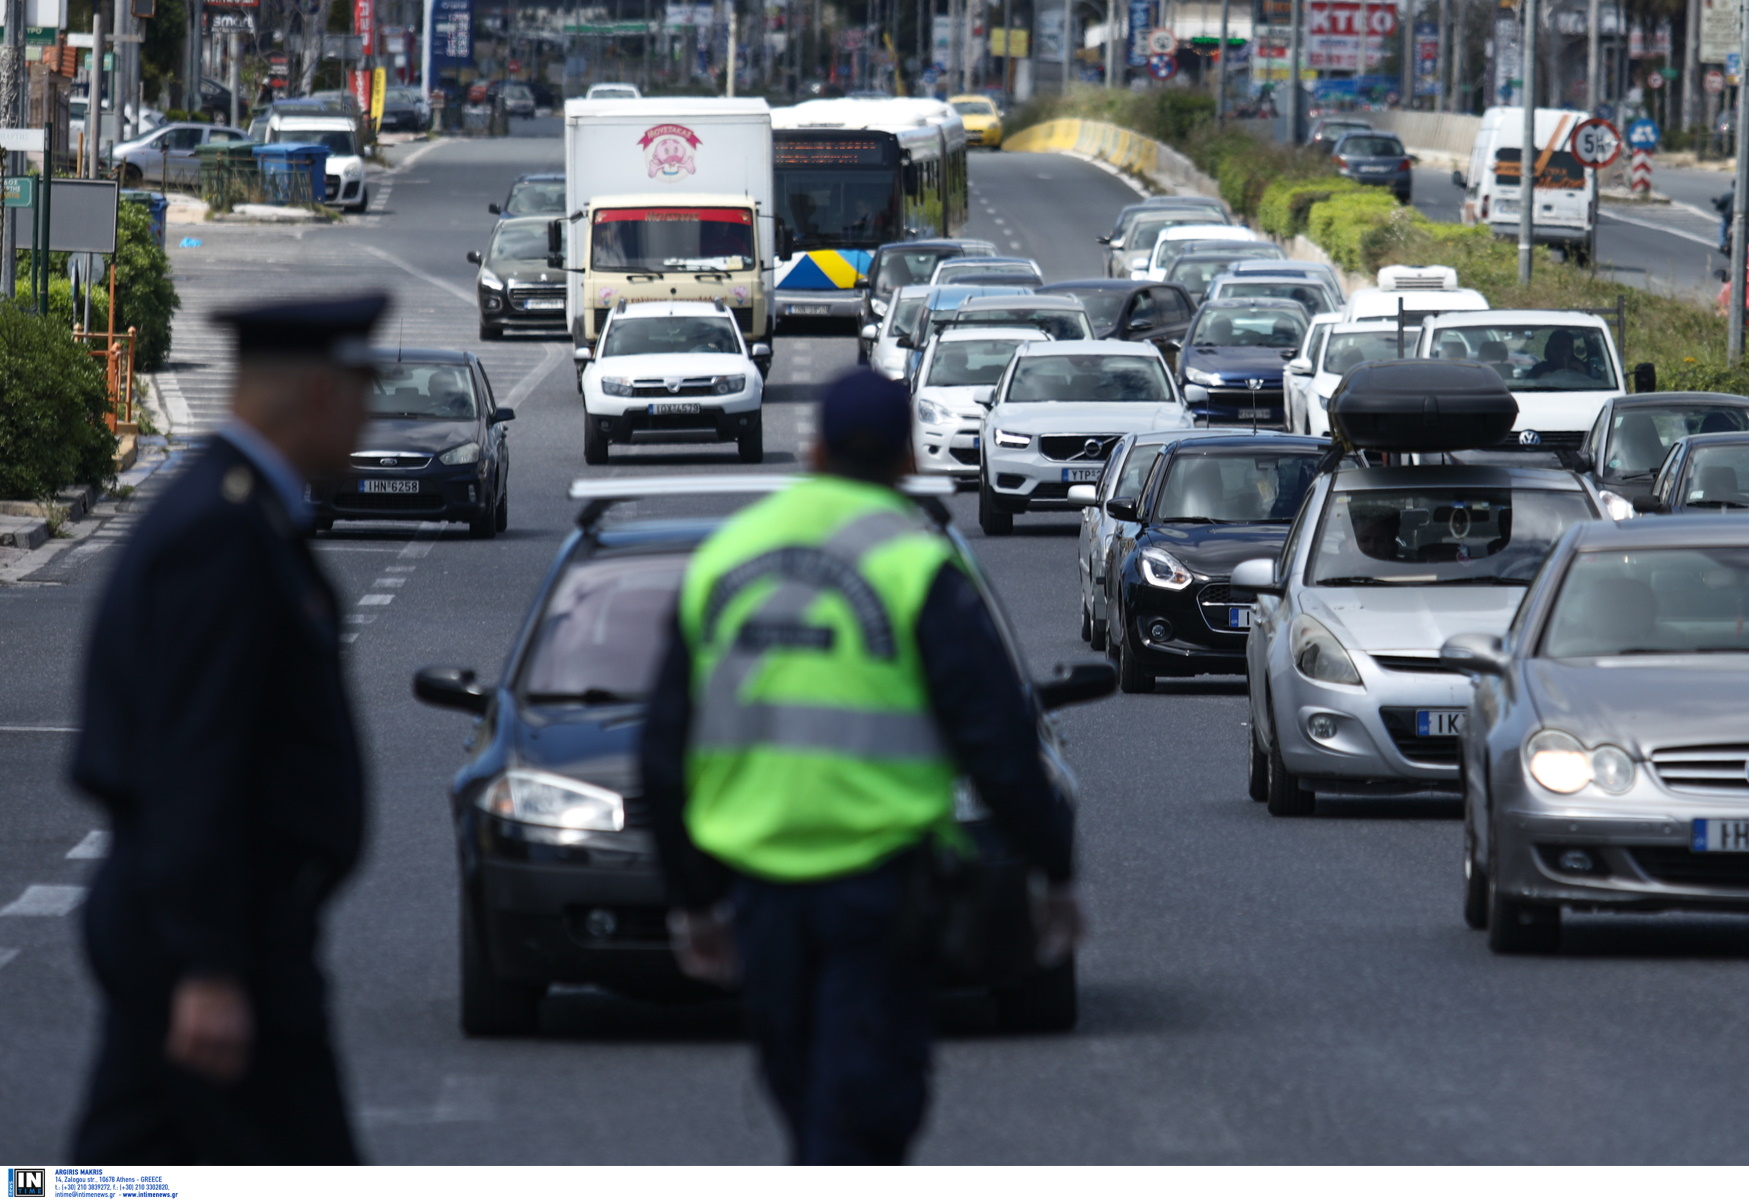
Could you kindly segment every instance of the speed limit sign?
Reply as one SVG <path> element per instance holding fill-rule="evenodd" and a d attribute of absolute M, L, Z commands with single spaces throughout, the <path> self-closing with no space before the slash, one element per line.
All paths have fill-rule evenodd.
<path fill-rule="evenodd" d="M 1178 47 L 1176 37 L 1172 30 L 1164 27 L 1151 29 L 1148 36 L 1148 50 L 1151 55 L 1173 55 Z"/>
<path fill-rule="evenodd" d="M 1619 156 L 1622 146 L 1622 140 L 1617 130 L 1608 122 L 1600 118 L 1591 118 L 1580 123 L 1574 131 L 1570 143 L 1571 152 L 1581 165 L 1588 168 L 1599 169 L 1609 166 Z"/>

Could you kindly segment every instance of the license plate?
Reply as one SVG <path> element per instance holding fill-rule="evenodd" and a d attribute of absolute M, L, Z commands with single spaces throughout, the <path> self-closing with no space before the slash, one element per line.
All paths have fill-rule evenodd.
<path fill-rule="evenodd" d="M 973 435 L 971 441 L 971 445 L 973 449 L 981 449 L 981 435 Z"/>
<path fill-rule="evenodd" d="M 1252 609 L 1248 606 L 1230 606 L 1228 610 L 1228 628 L 1234 630 L 1248 630 L 1251 626 Z"/>
<path fill-rule="evenodd" d="M 1062 483 L 1097 483 L 1102 475 L 1103 467 L 1068 467 L 1062 469 Z"/>
<path fill-rule="evenodd" d="M 525 308 L 529 310 L 558 310 L 563 309 L 565 303 L 563 299 L 531 299 L 525 302 Z"/>
<path fill-rule="evenodd" d="M 788 306 L 788 315 L 795 316 L 829 316 L 831 311 L 830 306 L 822 304 L 793 304 Z"/>
<path fill-rule="evenodd" d="M 654 415 L 692 415 L 700 413 L 700 405 L 694 401 L 690 403 L 653 403 L 648 406 L 649 414 Z"/>
<path fill-rule="evenodd" d="M 1457 709 L 1437 709 L 1433 710 L 1417 710 L 1416 715 L 1416 732 L 1419 737 L 1449 737 L 1461 735 L 1464 726 L 1465 710 Z"/>
<path fill-rule="evenodd" d="M 1267 419 L 1273 416 L 1272 410 L 1264 408 L 1253 408 L 1249 409 L 1239 409 L 1236 414 L 1239 419 Z"/>
<path fill-rule="evenodd" d="M 1693 819 L 1691 826 L 1691 848 L 1695 852 L 1749 853 L 1749 819 Z"/>
<path fill-rule="evenodd" d="M 359 481 L 358 491 L 362 493 L 384 493 L 411 494 L 420 491 L 417 480 L 386 480 L 368 479 Z"/>

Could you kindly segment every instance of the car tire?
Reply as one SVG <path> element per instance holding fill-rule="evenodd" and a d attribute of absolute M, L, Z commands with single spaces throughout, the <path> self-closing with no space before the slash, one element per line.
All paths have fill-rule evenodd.
<path fill-rule="evenodd" d="M 585 408 L 584 447 L 584 462 L 590 465 L 602 465 L 608 463 L 608 438 L 597 427 L 593 419 Z"/>
<path fill-rule="evenodd" d="M 473 905 L 464 898 L 461 917 L 461 1023 L 464 1034 L 471 1036 L 507 1036 L 532 1035 L 538 1031 L 540 1003 L 546 991 L 545 985 L 500 980 L 493 971 L 488 948 Z"/>
<path fill-rule="evenodd" d="M 1119 688 L 1123 693 L 1136 694 L 1152 693 L 1155 688 L 1155 675 L 1141 666 L 1131 646 L 1127 623 L 1120 623 L 1119 632 L 1111 638 L 1116 654 Z"/>
<path fill-rule="evenodd" d="M 736 440 L 739 459 L 742 463 L 755 464 L 762 463 L 764 458 L 762 414 L 756 414 L 752 426 Z"/>
<path fill-rule="evenodd" d="M 469 536 L 474 539 L 488 540 L 494 537 L 498 531 L 497 506 L 495 496 L 480 516 L 468 523 Z"/>
<path fill-rule="evenodd" d="M 979 498 L 978 515 L 980 527 L 984 535 L 994 537 L 1011 535 L 1013 531 L 1013 514 L 998 508 L 986 478 L 980 473 L 979 482 Z"/>
<path fill-rule="evenodd" d="M 1489 879 L 1487 896 L 1488 946 L 1496 954 L 1547 954 L 1556 951 L 1560 942 L 1561 910 L 1558 905 L 1528 904 L 1509 900 L 1502 895 L 1496 882 Z"/>
<path fill-rule="evenodd" d="M 1253 802 L 1263 803 L 1269 799 L 1268 782 L 1269 760 L 1265 751 L 1260 746 L 1254 726 L 1249 734 L 1248 777 L 1247 782 L 1248 794 Z"/>
<path fill-rule="evenodd" d="M 1066 1032 L 1073 1029 L 1078 1019 L 1078 995 L 1075 961 L 1072 956 L 1056 966 L 1040 969 L 1014 985 L 993 990 L 999 1024 L 1006 1030 L 1014 1032 Z"/>
<path fill-rule="evenodd" d="M 496 532 L 502 533 L 508 530 L 508 490 L 506 482 L 504 490 L 500 496 L 494 512 L 494 527 Z"/>
<path fill-rule="evenodd" d="M 1081 621 L 1080 638 L 1085 643 L 1091 643 L 1092 637 L 1092 620 L 1089 606 L 1084 599 L 1081 611 Z"/>
<path fill-rule="evenodd" d="M 1090 641 L 1091 650 L 1102 651 L 1106 649 L 1109 637 L 1108 624 L 1104 619 L 1094 618 L 1091 622 L 1092 630 Z"/>
<path fill-rule="evenodd" d="M 143 170 L 132 163 L 125 165 L 122 174 L 123 187 L 134 188 L 142 187 L 144 180 Z"/>
<path fill-rule="evenodd" d="M 350 211 L 360 214 L 366 213 L 369 208 L 369 195 L 368 188 L 361 188 L 360 196 L 355 205 L 349 207 Z"/>
<path fill-rule="evenodd" d="M 1464 895 L 1463 914 L 1466 925 L 1472 930 L 1485 930 L 1489 928 L 1490 906 L 1487 870 L 1480 864 L 1476 854 L 1476 836 L 1471 821 L 1466 817 L 1464 827 Z"/>
<path fill-rule="evenodd" d="M 482 321 L 479 327 L 479 337 L 481 341 L 501 341 L 505 333 L 502 327 L 490 325 Z"/>
<path fill-rule="evenodd" d="M 1315 793 L 1303 787 L 1299 778 L 1288 771 L 1275 742 L 1272 738 L 1267 747 L 1267 778 L 1266 801 L 1269 813 L 1277 817 L 1295 817 L 1310 816 L 1315 813 L 1316 802 Z"/>

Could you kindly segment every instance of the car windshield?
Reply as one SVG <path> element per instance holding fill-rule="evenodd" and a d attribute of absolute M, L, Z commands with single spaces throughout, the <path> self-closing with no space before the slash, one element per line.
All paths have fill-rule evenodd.
<path fill-rule="evenodd" d="M 357 156 L 356 144 L 352 132 L 347 130 L 290 130 L 282 128 L 272 131 L 269 141 L 276 143 L 322 145 L 330 156 Z"/>
<path fill-rule="evenodd" d="M 1029 326 L 1042 330 L 1058 341 L 1092 339 L 1093 331 L 1085 313 L 1077 310 L 1057 308 L 1013 308 L 978 309 L 952 314 L 959 325 L 976 325 Z"/>
<path fill-rule="evenodd" d="M 1019 340 L 992 338 L 959 340 L 937 343 L 926 382 L 927 386 L 982 386 L 995 384 L 1013 356 Z"/>
<path fill-rule="evenodd" d="M 953 101 L 951 105 L 955 112 L 964 115 L 971 115 L 990 116 L 995 115 L 995 108 L 989 101 L 983 100 Z"/>
<path fill-rule="evenodd" d="M 1738 431 L 1749 428 L 1749 408 L 1687 404 L 1682 405 L 1622 407 L 1615 410 L 1600 469 L 1605 479 L 1650 478 L 1664 461 L 1669 448 L 1678 438 L 1692 434 Z"/>
<path fill-rule="evenodd" d="M 1570 564 L 1550 612 L 1540 652 L 1541 656 L 1562 659 L 1645 654 L 1749 653 L 1749 547 L 1679 548 L 1579 553 Z"/>
<path fill-rule="evenodd" d="M 1326 508 L 1307 578 L 1326 586 L 1492 583 L 1526 584 L 1535 575 L 1549 549 L 1569 525 L 1594 517 L 1584 492 L 1492 487 L 1457 487 L 1445 489 L 1373 490 L 1337 494 Z"/>
<path fill-rule="evenodd" d="M 1489 363 L 1513 391 L 1598 391 L 1618 389 L 1605 331 L 1595 327 L 1546 324 L 1516 325 L 1469 325 L 1440 330 L 1432 357 L 1454 359 L 1465 358 Z"/>
<path fill-rule="evenodd" d="M 1221 285 L 1219 293 L 1221 299 L 1240 298 L 1271 298 L 1296 300 L 1314 314 L 1329 311 L 1332 307 L 1323 289 L 1311 284 L 1283 282 L 1236 282 Z"/>
<path fill-rule="evenodd" d="M 1164 403 L 1172 398 L 1162 363 L 1157 356 L 1085 354 L 1053 354 L 1027 358 L 1016 365 L 1006 400 L 1017 403 L 1059 401 Z"/>
<path fill-rule="evenodd" d="M 892 249 L 881 252 L 874 276 L 876 294 L 883 296 L 890 295 L 897 287 L 927 284 L 936 268 L 943 260 L 957 256 L 958 251 L 938 248 L 929 250 L 902 250 Z"/>
<path fill-rule="evenodd" d="M 545 260 L 548 253 L 547 225 L 543 224 L 531 225 L 515 225 L 503 224 L 494 235 L 488 255 L 491 260 Z M 569 223 L 560 223 L 562 235 Z"/>
<path fill-rule="evenodd" d="M 521 687 L 526 700 L 537 703 L 604 703 L 643 699 L 649 693 L 662 649 L 666 646 L 670 617 L 687 562 L 683 555 L 661 555 L 570 564 L 554 588 L 538 624 L 521 673 Z"/>
<path fill-rule="evenodd" d="M 1130 293 L 1121 289 L 1099 288 L 1095 289 L 1064 291 L 1053 289 L 1051 294 L 1071 296 L 1080 301 L 1092 325 L 1100 327 L 1109 327 L 1116 323 Z"/>
<path fill-rule="evenodd" d="M 394 362 L 377 364 L 377 373 L 370 396 L 370 410 L 373 416 L 433 419 L 472 420 L 477 414 L 472 374 L 467 365 Z"/>
<path fill-rule="evenodd" d="M 505 213 L 512 216 L 564 215 L 566 210 L 566 181 L 560 180 L 521 181 L 514 184 L 504 209 Z"/>
<path fill-rule="evenodd" d="M 593 269 L 632 274 L 707 271 L 742 271 L 754 262 L 752 210 L 736 208 L 702 208 L 634 207 L 597 209 L 592 230 L 591 256 Z"/>
<path fill-rule="evenodd" d="M 1694 447 L 1685 466 L 1686 483 L 1677 501 L 1683 507 L 1717 507 L 1723 509 L 1749 509 L 1749 494 L 1743 490 L 1749 483 L 1749 445 L 1733 443 L 1724 445 Z"/>
<path fill-rule="evenodd" d="M 1342 141 L 1336 152 L 1344 157 L 1405 157 L 1405 153 L 1401 144 L 1395 138 L 1376 136 L 1350 136 Z"/>
<path fill-rule="evenodd" d="M 1296 349 L 1304 338 L 1307 323 L 1303 317 L 1285 309 L 1205 308 L 1198 318 L 1190 342 L 1197 347 L 1262 347 L 1282 349 Z"/>
<path fill-rule="evenodd" d="M 1293 520 L 1316 473 L 1320 452 L 1304 450 L 1262 453 L 1181 452 L 1173 458 L 1150 516 L 1154 523 L 1287 523 Z"/>
<path fill-rule="evenodd" d="M 602 357 L 654 354 L 740 354 L 733 321 L 728 318 L 706 317 L 640 317 L 610 321 L 603 338 L 600 353 Z"/>
<path fill-rule="evenodd" d="M 1345 374 L 1354 367 L 1363 363 L 1398 358 L 1399 338 L 1395 328 L 1373 332 L 1331 333 L 1325 344 L 1322 371 L 1338 374 Z"/>

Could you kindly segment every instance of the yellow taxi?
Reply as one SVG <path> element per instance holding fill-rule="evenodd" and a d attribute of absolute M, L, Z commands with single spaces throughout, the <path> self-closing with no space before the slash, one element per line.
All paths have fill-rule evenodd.
<path fill-rule="evenodd" d="M 1000 150 L 1003 139 L 1003 130 L 1000 115 L 993 102 L 986 96 L 973 94 L 949 97 L 948 103 L 960 117 L 968 135 L 968 144 Z"/>

